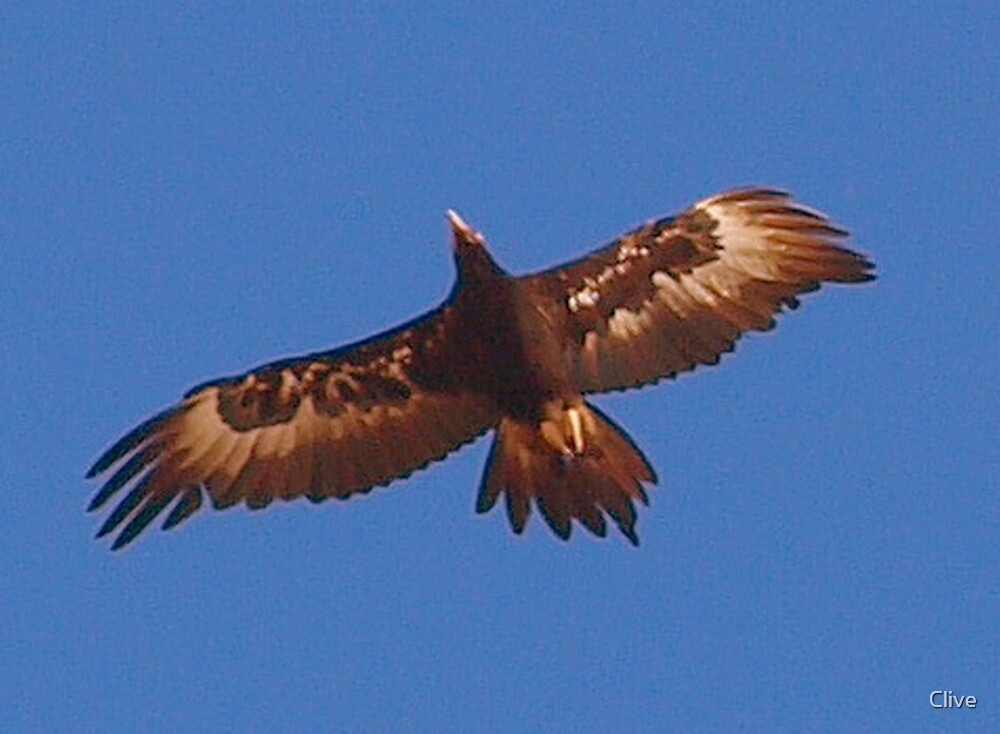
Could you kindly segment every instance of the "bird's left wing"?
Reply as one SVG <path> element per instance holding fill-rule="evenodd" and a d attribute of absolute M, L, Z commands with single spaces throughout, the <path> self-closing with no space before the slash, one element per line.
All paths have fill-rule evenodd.
<path fill-rule="evenodd" d="M 344 498 L 407 475 L 481 434 L 499 419 L 491 400 L 464 388 L 460 344 L 455 343 L 453 309 L 447 304 L 421 318 L 373 338 L 335 350 L 263 365 L 241 376 L 213 381 L 191 390 L 180 403 L 138 426 L 107 450 L 87 473 L 90 478 L 114 469 L 89 506 L 94 511 L 125 487 L 127 491 L 98 532 L 99 537 L 118 530 L 114 548 L 128 544 L 167 508 L 164 530 L 179 524 L 201 506 L 206 492 L 217 509 L 243 502 L 256 510 L 275 500 L 305 496 L 317 502 L 330 497 Z"/>
<path fill-rule="evenodd" d="M 824 281 L 857 282 L 873 279 L 871 261 L 837 244 L 846 233 L 817 212 L 795 203 L 783 192 L 756 188 L 730 191 L 702 200 L 680 215 L 652 221 L 579 260 L 523 278 L 523 282 L 539 297 L 550 321 L 562 325 L 565 357 L 580 392 L 597 392 L 637 386 L 717 361 L 722 353 L 730 351 L 744 330 L 768 330 L 781 306 L 796 307 L 798 294 L 814 290 Z"/>

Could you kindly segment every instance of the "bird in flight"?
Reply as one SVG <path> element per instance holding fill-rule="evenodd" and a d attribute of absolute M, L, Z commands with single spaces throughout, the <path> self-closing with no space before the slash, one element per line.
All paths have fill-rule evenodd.
<path fill-rule="evenodd" d="M 113 549 L 124 547 L 163 514 L 162 529 L 173 528 L 196 512 L 208 497 L 217 510 L 241 503 L 258 510 L 276 500 L 346 498 L 405 477 L 492 429 L 495 434 L 476 499 L 476 512 L 487 513 L 503 496 L 511 528 L 521 534 L 534 506 L 557 536 L 568 540 L 574 523 L 604 537 L 610 520 L 632 544 L 637 544 L 635 502 L 647 503 L 646 486 L 658 482 L 652 466 L 626 432 L 584 397 L 589 394 L 639 387 L 719 360 L 746 330 L 770 330 L 781 307 L 796 308 L 800 294 L 815 290 L 824 282 L 857 283 L 873 279 L 873 262 L 839 244 L 846 232 L 778 190 L 746 187 L 705 198 L 678 215 L 649 221 L 580 259 L 537 273 L 513 277 L 494 260 L 482 235 L 449 210 L 456 277 L 449 295 L 438 307 L 402 325 L 353 344 L 265 364 L 240 375 L 213 380 L 191 389 L 178 404 L 146 420 L 106 450 L 88 471 L 88 479 L 110 473 L 88 507 L 93 512 L 125 490 L 97 533 L 99 538 L 116 532 Z"/>

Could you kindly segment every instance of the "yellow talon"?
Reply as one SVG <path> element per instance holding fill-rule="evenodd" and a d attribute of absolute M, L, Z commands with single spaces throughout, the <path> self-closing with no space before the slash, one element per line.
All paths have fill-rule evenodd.
<path fill-rule="evenodd" d="M 567 411 L 570 433 L 570 437 L 572 440 L 573 450 L 576 455 L 582 455 L 585 449 L 585 447 L 580 410 L 577 408 L 569 408 Z"/>

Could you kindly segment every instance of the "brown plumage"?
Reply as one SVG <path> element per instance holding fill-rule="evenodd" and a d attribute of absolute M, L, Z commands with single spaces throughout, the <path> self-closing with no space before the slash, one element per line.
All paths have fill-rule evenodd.
<path fill-rule="evenodd" d="M 741 188 L 702 200 L 680 215 L 648 222 L 582 259 L 534 275 L 511 277 L 494 262 L 481 236 L 450 211 L 457 277 L 450 295 L 438 308 L 401 326 L 353 345 L 263 365 L 243 375 L 211 381 L 189 391 L 180 403 L 141 424 L 106 451 L 88 472 L 88 478 L 112 472 L 88 508 L 97 510 L 121 490 L 126 492 L 97 534 L 118 533 L 113 548 L 128 544 L 162 513 L 164 530 L 175 526 L 201 507 L 206 494 L 217 509 L 243 502 L 256 510 L 276 499 L 347 497 L 406 476 L 493 428 L 497 431 L 478 494 L 477 512 L 487 512 L 504 495 L 511 527 L 521 533 L 534 503 L 557 536 L 568 539 L 574 521 L 604 537 L 608 518 L 636 545 L 634 500 L 646 503 L 645 485 L 657 482 L 652 467 L 625 432 L 582 398 L 585 394 L 640 386 L 719 359 L 746 330 L 768 330 L 781 306 L 797 307 L 797 297 L 827 281 L 854 283 L 873 279 L 871 261 L 837 244 L 846 233 L 818 213 L 793 203 L 785 192 Z"/>

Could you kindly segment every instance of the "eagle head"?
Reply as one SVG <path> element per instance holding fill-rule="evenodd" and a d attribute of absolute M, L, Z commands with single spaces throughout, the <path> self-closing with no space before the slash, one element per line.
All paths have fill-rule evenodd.
<path fill-rule="evenodd" d="M 481 233 L 477 231 L 466 223 L 456 211 L 450 209 L 446 212 L 452 231 L 453 243 L 453 247 L 457 255 L 463 249 L 481 247 L 485 247 L 485 241 Z"/>
<path fill-rule="evenodd" d="M 485 239 L 481 233 L 466 223 L 456 211 L 449 209 L 446 213 L 452 232 L 452 247 L 461 280 L 466 281 L 480 278 L 505 274 L 502 268 L 494 261 L 487 248 Z"/>

